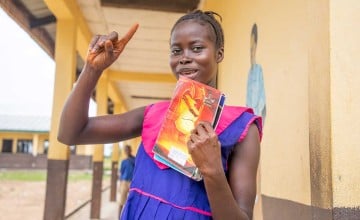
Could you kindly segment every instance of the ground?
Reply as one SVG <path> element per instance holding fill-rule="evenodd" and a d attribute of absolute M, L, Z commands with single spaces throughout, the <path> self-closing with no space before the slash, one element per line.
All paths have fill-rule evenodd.
<path fill-rule="evenodd" d="M 0 219 L 13 220 L 23 220 L 21 219 L 39 220 L 43 219 L 44 206 L 46 186 L 46 182 L 42 181 L 24 182 L 26 181 L 0 180 Z M 90 199 L 91 195 L 91 181 L 87 180 L 78 180 L 80 181 L 69 182 L 67 188 L 66 215 L 67 215 Z M 109 185 L 110 180 L 105 180 L 108 182 L 103 183 L 103 188 Z"/>

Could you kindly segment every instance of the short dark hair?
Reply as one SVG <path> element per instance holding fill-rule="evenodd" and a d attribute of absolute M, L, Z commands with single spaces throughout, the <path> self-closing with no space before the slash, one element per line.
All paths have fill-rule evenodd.
<path fill-rule="evenodd" d="M 257 25 L 255 22 L 252 27 L 251 35 L 255 36 L 254 37 L 254 40 L 257 45 L 258 35 L 257 29 Z"/>
<path fill-rule="evenodd" d="M 216 49 L 218 49 L 222 47 L 224 47 L 224 37 L 223 30 L 220 23 L 219 22 L 215 17 L 215 15 L 219 17 L 221 23 L 222 17 L 217 13 L 212 11 L 208 11 L 196 10 L 187 14 L 186 14 L 178 19 L 174 25 L 171 31 L 171 33 L 172 33 L 176 26 L 180 23 L 186 20 L 194 20 L 204 22 L 210 25 L 213 30 L 214 30 L 215 36 L 215 43 Z"/>

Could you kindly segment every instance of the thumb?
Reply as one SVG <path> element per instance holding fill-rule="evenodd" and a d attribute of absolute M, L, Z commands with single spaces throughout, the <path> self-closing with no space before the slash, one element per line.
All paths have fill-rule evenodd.
<path fill-rule="evenodd" d="M 113 44 L 110 40 L 106 40 L 108 41 L 105 41 L 105 45 L 104 45 L 107 58 L 108 57 L 113 57 Z"/>

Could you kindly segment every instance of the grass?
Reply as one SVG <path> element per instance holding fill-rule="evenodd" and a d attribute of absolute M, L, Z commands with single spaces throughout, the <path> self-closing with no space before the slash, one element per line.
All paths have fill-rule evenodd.
<path fill-rule="evenodd" d="M 104 157 L 103 163 L 103 167 L 104 171 L 109 170 L 111 170 L 112 164 L 112 162 L 111 157 Z"/>
<path fill-rule="evenodd" d="M 1 170 L 0 173 L 0 181 L 4 180 L 21 181 L 46 181 L 47 174 L 47 170 Z M 69 170 L 68 177 L 68 181 L 74 181 L 89 180 L 89 182 L 92 178 L 92 174 L 90 172 L 84 171 L 77 171 Z M 110 178 L 107 174 L 106 176 L 104 171 L 104 175 L 103 178 Z"/>
<path fill-rule="evenodd" d="M 7 180 L 26 181 L 45 181 L 46 179 L 46 171 L 30 170 L 6 170 L 7 171 L 2 170 L 0 173 L 0 180 Z"/>

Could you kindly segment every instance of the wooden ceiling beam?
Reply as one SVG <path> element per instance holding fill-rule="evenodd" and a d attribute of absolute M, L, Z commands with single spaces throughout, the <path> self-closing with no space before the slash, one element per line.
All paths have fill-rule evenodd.
<path fill-rule="evenodd" d="M 29 11 L 25 8 L 26 7 L 19 2 L 18 2 L 6 0 L 0 0 L 0 6 L 21 28 L 31 36 L 48 55 L 52 58 L 54 58 L 54 53 L 55 43 L 54 41 L 45 29 L 41 27 L 33 28 L 31 26 L 31 22 L 32 16 Z"/>
<path fill-rule="evenodd" d="M 46 16 L 41 18 L 34 18 L 30 19 L 30 28 L 35 28 L 43 26 L 48 24 L 55 23 L 56 21 L 56 17 L 53 15 L 48 15 L 50 16 Z"/>
<path fill-rule="evenodd" d="M 169 1 L 159 0 L 138 0 L 134 1 L 124 0 L 101 0 L 101 5 L 106 6 L 112 7 L 127 8 L 139 9 L 152 10 L 169 12 L 173 12 L 184 13 L 194 10 L 199 6 L 200 0 L 173 0 Z"/>

